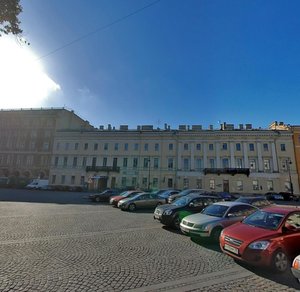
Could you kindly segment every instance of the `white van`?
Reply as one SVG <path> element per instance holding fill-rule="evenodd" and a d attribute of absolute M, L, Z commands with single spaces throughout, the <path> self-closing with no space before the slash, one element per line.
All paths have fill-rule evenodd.
<path fill-rule="evenodd" d="M 29 189 L 44 190 L 48 189 L 49 181 L 45 179 L 34 179 L 24 188 Z"/>

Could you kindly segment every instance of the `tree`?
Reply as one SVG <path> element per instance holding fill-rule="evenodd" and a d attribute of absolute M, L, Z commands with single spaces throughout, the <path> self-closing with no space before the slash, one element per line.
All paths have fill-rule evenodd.
<path fill-rule="evenodd" d="M 19 2 L 21 1 L 19 0 L 0 0 L 0 37 L 3 33 L 6 34 L 10 34 L 19 35 L 23 32 L 22 31 L 19 26 L 20 22 L 18 18 L 18 16 L 22 11 L 22 7 Z"/>

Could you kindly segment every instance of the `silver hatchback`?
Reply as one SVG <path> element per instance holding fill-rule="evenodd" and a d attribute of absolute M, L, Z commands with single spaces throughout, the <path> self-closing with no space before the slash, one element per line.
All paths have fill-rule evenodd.
<path fill-rule="evenodd" d="M 118 202 L 118 208 L 122 209 L 123 210 L 134 211 L 137 209 L 147 209 L 154 208 L 158 206 L 166 203 L 165 199 L 160 197 L 159 195 L 151 193 L 141 193 L 131 198 L 122 199 L 122 200 Z"/>

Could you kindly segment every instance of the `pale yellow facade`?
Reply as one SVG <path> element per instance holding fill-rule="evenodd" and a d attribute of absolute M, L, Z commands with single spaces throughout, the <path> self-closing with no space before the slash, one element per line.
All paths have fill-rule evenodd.
<path fill-rule="evenodd" d="M 117 129 L 110 127 L 87 131 L 57 131 L 54 139 L 53 152 L 49 177 L 51 185 L 63 185 L 80 186 L 87 184 L 94 189 L 106 187 L 120 188 L 131 187 L 144 189 L 173 188 L 202 188 L 208 191 L 226 191 L 242 193 L 264 193 L 274 191 L 290 191 L 291 181 L 294 187 L 294 193 L 299 193 L 299 186 L 295 160 L 292 132 L 288 129 L 282 130 L 270 130 L 252 129 L 251 127 L 235 129 L 231 127 L 222 127 L 222 130 L 204 129 L 196 126 L 189 127 L 181 126 L 177 129 L 171 129 L 167 127 L 163 129 L 154 129 L 150 126 L 140 126 L 135 130 L 131 130 L 124 126 Z"/>

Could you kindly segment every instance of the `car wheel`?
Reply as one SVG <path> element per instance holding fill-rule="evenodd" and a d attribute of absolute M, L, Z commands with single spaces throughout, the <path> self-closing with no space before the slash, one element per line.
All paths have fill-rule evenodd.
<path fill-rule="evenodd" d="M 272 264 L 272 268 L 273 268 L 275 272 L 282 273 L 284 273 L 287 269 L 289 266 L 289 261 L 288 257 L 285 252 L 281 250 L 277 250 L 273 255 Z"/>
<path fill-rule="evenodd" d="M 213 229 L 210 238 L 211 236 L 212 241 L 218 243 L 219 241 L 219 239 L 222 229 L 223 228 L 217 227 Z"/>
<path fill-rule="evenodd" d="M 128 210 L 131 211 L 131 212 L 136 210 L 136 205 L 132 203 L 132 205 L 131 203 L 128 207 Z"/>
<path fill-rule="evenodd" d="M 174 218 L 173 223 L 173 227 L 178 230 L 180 229 L 180 223 L 181 221 L 178 215 L 177 214 Z"/>
<path fill-rule="evenodd" d="M 98 197 L 96 197 L 95 200 L 96 202 L 100 202 L 100 198 Z"/>

